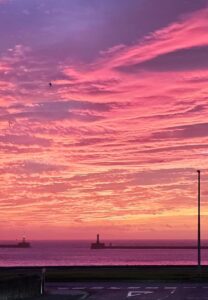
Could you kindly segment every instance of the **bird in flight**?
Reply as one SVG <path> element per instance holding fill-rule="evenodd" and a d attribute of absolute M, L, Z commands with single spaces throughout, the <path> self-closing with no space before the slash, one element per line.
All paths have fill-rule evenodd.
<path fill-rule="evenodd" d="M 49 87 L 52 87 L 53 86 L 51 82 L 49 82 Z"/>
<path fill-rule="evenodd" d="M 8 120 L 9 128 L 12 128 L 13 126 L 16 122 L 16 120 L 14 119 L 10 119 Z"/>

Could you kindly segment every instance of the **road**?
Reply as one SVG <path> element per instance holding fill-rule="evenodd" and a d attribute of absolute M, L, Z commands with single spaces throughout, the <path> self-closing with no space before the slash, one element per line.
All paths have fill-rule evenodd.
<path fill-rule="evenodd" d="M 99 300 L 126 300 L 130 299 L 135 300 L 139 299 L 142 300 L 197 300 L 208 300 L 208 284 L 190 284 L 174 283 L 170 284 L 160 283 L 154 283 L 124 282 L 96 282 L 92 283 L 86 282 L 87 283 L 81 282 L 83 283 L 47 283 L 45 288 L 47 292 L 54 295 L 79 295 L 80 292 L 80 299 Z"/>

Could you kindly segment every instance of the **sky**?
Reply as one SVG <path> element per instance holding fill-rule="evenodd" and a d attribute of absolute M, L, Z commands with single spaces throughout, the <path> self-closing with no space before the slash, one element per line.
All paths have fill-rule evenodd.
<path fill-rule="evenodd" d="M 98 231 L 103 239 L 195 239 L 197 231 L 197 168 L 202 170 L 202 186 L 201 190 L 203 238 L 208 238 L 208 65 L 208 0 L 20 0 L 0 0 L 0 210 L 0 239 L 18 239 L 24 235 L 29 239 L 94 239 Z"/>

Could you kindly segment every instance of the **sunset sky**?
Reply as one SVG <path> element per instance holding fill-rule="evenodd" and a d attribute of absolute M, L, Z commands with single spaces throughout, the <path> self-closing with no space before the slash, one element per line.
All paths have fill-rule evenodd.
<path fill-rule="evenodd" d="M 202 201 L 204 238 L 208 238 L 208 0 L 0 0 L 0 195 L 0 239 L 19 239 L 24 235 L 29 239 L 94 239 L 97 232 L 107 239 L 167 239 L 184 238 L 191 239 L 196 237 L 197 169 L 202 169 Z"/>

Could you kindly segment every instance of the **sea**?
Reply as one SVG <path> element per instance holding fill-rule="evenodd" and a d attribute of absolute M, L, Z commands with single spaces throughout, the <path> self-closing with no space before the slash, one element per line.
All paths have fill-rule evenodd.
<path fill-rule="evenodd" d="M 107 265 L 105 266 L 122 265 L 126 266 L 129 265 L 197 265 L 197 249 L 139 249 L 104 249 L 94 250 L 90 249 L 91 241 L 30 241 L 31 245 L 31 248 L 0 248 L 0 267 L 23 266 L 92 266 Z M 122 240 L 113 242 L 113 245 L 183 245 L 197 245 L 196 241 L 120 241 Z M 202 264 L 208 265 L 208 249 L 202 249 Z M 0 241 L 0 243 L 5 243 L 5 241 Z"/>

